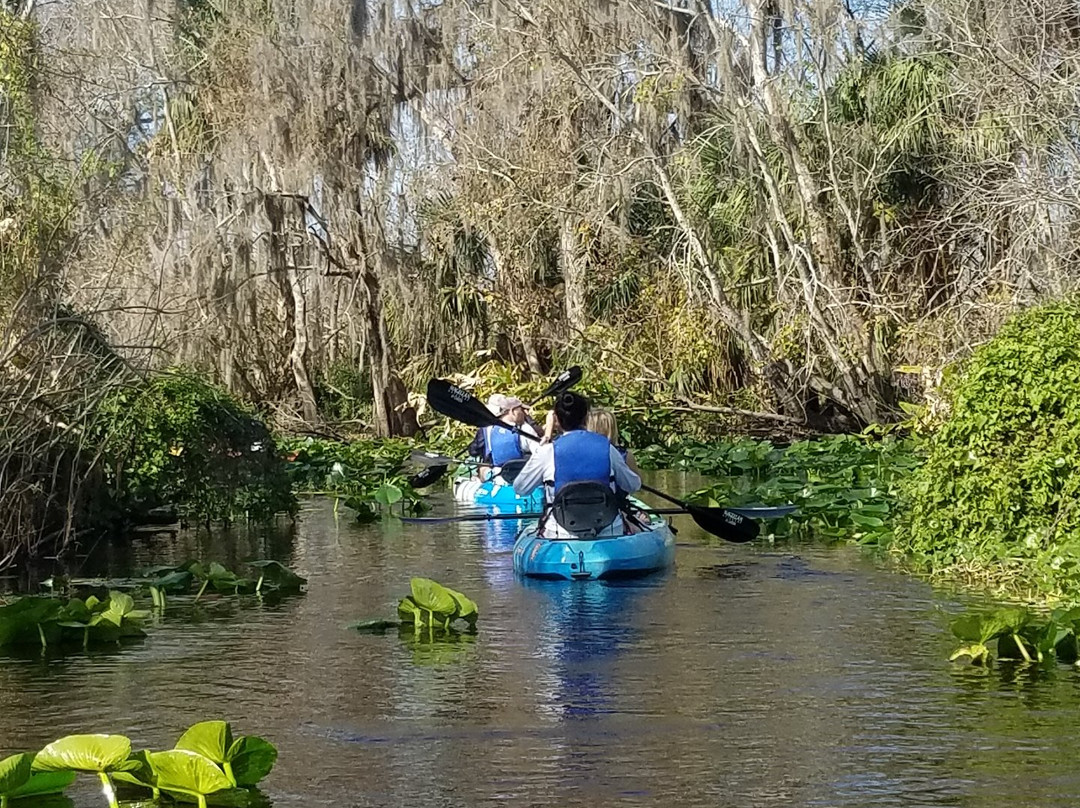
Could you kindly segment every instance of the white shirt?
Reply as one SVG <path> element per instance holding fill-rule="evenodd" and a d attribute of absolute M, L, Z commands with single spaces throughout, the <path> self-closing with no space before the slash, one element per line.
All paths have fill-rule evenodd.
<path fill-rule="evenodd" d="M 553 482 L 555 478 L 555 464 L 554 445 L 550 443 L 536 447 L 515 480 L 514 489 L 519 496 L 527 496 L 538 486 L 542 485 L 547 481 Z M 614 446 L 610 446 L 610 467 L 617 488 L 626 493 L 634 493 L 641 488 L 641 478 L 629 468 L 620 453 Z M 551 536 L 570 536 L 557 524 L 553 518 L 549 517 L 544 526 L 544 534 Z M 619 516 L 610 528 L 603 531 L 603 535 L 619 535 L 622 531 L 622 522 Z M 549 486 L 545 488 L 545 501 L 550 502 L 553 495 L 553 487 Z"/>

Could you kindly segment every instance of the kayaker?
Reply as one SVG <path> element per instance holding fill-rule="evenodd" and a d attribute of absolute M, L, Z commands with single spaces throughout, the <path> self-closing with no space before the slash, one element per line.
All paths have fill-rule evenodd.
<path fill-rule="evenodd" d="M 537 486 L 544 485 L 546 504 L 551 505 L 556 493 L 565 485 L 572 482 L 597 482 L 611 487 L 613 491 L 629 494 L 639 490 L 641 483 L 640 477 L 630 469 L 620 453 L 606 436 L 585 430 L 589 409 L 588 400 L 574 392 L 566 392 L 556 400 L 553 415 L 549 417 L 543 443 L 535 449 L 514 482 L 514 490 L 520 496 L 528 496 Z M 562 536 L 568 535 L 549 515 L 541 527 L 541 535 Z M 618 516 L 608 530 L 613 535 L 620 535 L 623 529 L 622 518 Z M 562 433 L 556 438 L 552 438 L 555 425 Z"/>
<path fill-rule="evenodd" d="M 587 427 L 590 431 L 605 435 L 622 456 L 629 468 L 635 473 L 640 473 L 631 451 L 619 444 L 619 435 L 617 423 L 615 416 L 610 410 L 596 408 L 590 410 L 587 422 Z"/>
<path fill-rule="evenodd" d="M 482 429 L 478 435 L 483 445 L 482 465 L 479 470 L 482 479 L 489 471 L 498 474 L 496 470 L 511 461 L 525 458 L 533 450 L 533 441 L 524 437 L 517 430 L 539 437 L 538 433 L 528 421 L 526 406 L 518 397 L 495 394 L 489 398 L 487 405 L 500 419 L 506 426 L 493 426 Z M 474 449 L 470 445 L 470 455 Z"/>
<path fill-rule="evenodd" d="M 471 457 L 477 458 L 482 464 L 490 465 L 491 461 L 487 447 L 485 436 L 486 429 L 478 428 L 472 441 L 467 448 L 467 454 Z M 489 410 L 496 415 L 501 415 L 503 410 L 503 404 L 506 398 L 503 394 L 495 393 L 488 398 L 486 405 Z M 479 476 L 484 477 L 483 472 Z"/>

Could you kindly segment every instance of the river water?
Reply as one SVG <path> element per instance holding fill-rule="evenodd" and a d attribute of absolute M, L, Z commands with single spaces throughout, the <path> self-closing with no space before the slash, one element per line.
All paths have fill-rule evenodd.
<path fill-rule="evenodd" d="M 294 526 L 241 535 L 150 537 L 95 552 L 102 571 L 120 575 L 139 565 L 200 556 L 232 563 L 249 557 L 276 557 L 310 578 L 307 595 L 272 605 L 226 599 L 195 608 L 177 602 L 145 640 L 117 651 L 40 659 L 37 655 L 0 657 L 0 753 L 36 748 L 64 734 L 114 731 L 131 736 L 136 748 L 168 748 L 191 722 L 228 717 L 238 733 L 263 735 L 280 747 L 279 762 L 263 787 L 275 808 L 307 806 L 608 806 L 1067 806 L 1080 802 L 1080 749 L 1076 729 L 1080 674 L 1062 666 L 1048 676 L 1001 666 L 985 671 L 946 661 L 954 643 L 947 631 L 949 614 L 961 608 L 916 579 L 884 570 L 851 547 L 715 543 L 681 520 L 675 570 L 622 584 L 524 582 L 511 572 L 512 523 L 411 526 L 394 520 L 362 527 L 324 501 L 310 501 Z M 455 643 L 425 645 L 390 634 L 364 635 L 347 628 L 354 621 L 393 614 L 413 575 L 431 577 L 471 596 L 480 605 L 479 633 Z M 89 778 L 70 794 L 76 807 L 104 804 Z"/>

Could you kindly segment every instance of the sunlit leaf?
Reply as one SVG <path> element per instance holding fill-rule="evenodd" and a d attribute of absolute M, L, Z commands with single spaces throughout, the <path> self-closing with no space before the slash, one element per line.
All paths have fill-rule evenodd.
<path fill-rule="evenodd" d="M 459 607 L 451 591 L 431 579 L 421 578 L 412 578 L 410 582 L 412 599 L 420 608 L 445 617 L 453 616 Z"/>
<path fill-rule="evenodd" d="M 127 765 L 131 752 L 131 743 L 127 737 L 120 735 L 89 734 L 67 736 L 48 745 L 35 756 L 32 767 L 36 771 L 67 771 L 106 772 L 131 768 Z"/>
<path fill-rule="evenodd" d="M 210 759 L 195 752 L 183 749 L 176 749 L 162 752 L 152 752 L 147 756 L 156 775 L 158 787 L 164 790 L 181 790 L 196 794 L 203 795 L 232 788 L 232 784 L 221 769 Z"/>
<path fill-rule="evenodd" d="M 183 733 L 174 748 L 180 750 L 186 750 L 200 754 L 219 764 L 226 762 L 228 751 L 234 743 L 229 722 L 218 720 L 212 720 L 194 724 Z"/>

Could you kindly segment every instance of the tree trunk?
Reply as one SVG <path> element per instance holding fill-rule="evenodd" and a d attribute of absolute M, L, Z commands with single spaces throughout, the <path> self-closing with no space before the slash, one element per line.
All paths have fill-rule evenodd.
<path fill-rule="evenodd" d="M 295 201 L 276 194 L 264 194 L 264 207 L 271 226 L 269 248 L 270 274 L 276 281 L 281 292 L 286 318 L 286 329 L 291 337 L 289 359 L 294 382 L 301 401 L 301 414 L 306 422 L 315 423 L 318 419 L 318 410 L 308 368 L 307 307 L 301 282 L 296 265 L 297 249 L 290 245 L 289 239 L 287 210 L 295 208 Z"/>
<path fill-rule="evenodd" d="M 535 342 L 525 326 L 519 324 L 519 333 L 524 354 L 531 373 L 537 376 L 543 375 L 544 371 Z"/>
<path fill-rule="evenodd" d="M 585 284 L 586 268 L 584 257 L 581 253 L 580 244 L 575 218 L 568 214 L 561 216 L 559 231 L 559 255 L 564 284 L 566 317 L 569 325 L 576 335 L 583 333 L 588 324 L 586 313 Z"/>
<path fill-rule="evenodd" d="M 364 354 L 369 371 L 373 394 L 374 429 L 378 436 L 385 437 L 413 434 L 417 428 L 415 411 L 407 407 L 407 390 L 396 373 L 393 356 L 393 349 L 389 338 L 382 306 L 379 276 L 373 264 L 377 261 L 369 247 L 362 203 L 358 200 L 356 204 L 355 230 L 350 249 L 351 256 L 358 268 L 361 291 L 361 317 L 364 328 Z"/>

